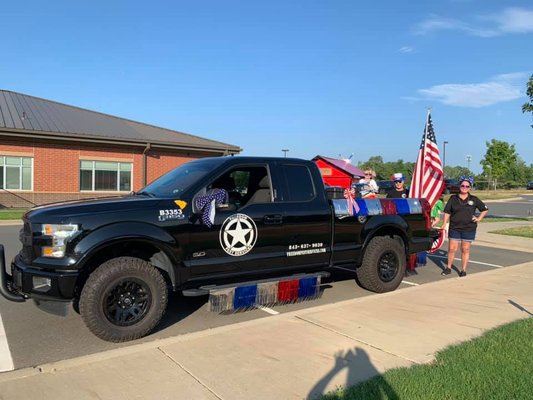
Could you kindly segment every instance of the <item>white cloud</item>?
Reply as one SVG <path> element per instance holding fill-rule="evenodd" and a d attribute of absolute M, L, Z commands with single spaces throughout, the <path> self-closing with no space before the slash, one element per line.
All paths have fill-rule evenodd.
<path fill-rule="evenodd" d="M 415 33 L 422 35 L 435 31 L 449 30 L 463 32 L 472 36 L 485 37 L 489 37 L 500 36 L 505 34 L 528 33 L 533 32 L 533 10 L 518 8 L 508 8 L 497 14 L 483 15 L 474 17 L 475 22 L 467 22 L 457 19 L 445 18 L 435 15 L 420 23 L 415 28 Z"/>
<path fill-rule="evenodd" d="M 523 81 L 527 75 L 526 73 L 513 73 L 499 75 L 486 82 L 467 84 L 448 84 L 436 85 L 426 89 L 421 89 L 417 92 L 425 99 L 434 100 L 449 105 L 463 107 L 472 107 L 476 108 L 488 106 L 503 102 L 517 99 L 522 97 L 521 88 Z"/>
<path fill-rule="evenodd" d="M 405 54 L 411 53 L 415 52 L 415 49 L 413 47 L 409 46 L 404 46 L 399 49 L 398 48 L 398 52 Z"/>
<path fill-rule="evenodd" d="M 518 8 L 509 8 L 504 10 L 501 14 L 485 17 L 486 19 L 496 21 L 498 30 L 503 33 L 524 33 L 533 32 L 533 10 L 529 10 Z"/>
<path fill-rule="evenodd" d="M 431 16 L 430 18 L 417 25 L 414 33 L 422 35 L 435 31 L 448 30 L 461 31 L 474 36 L 485 37 L 490 37 L 497 36 L 498 32 L 495 30 L 478 27 L 476 27 L 459 20 L 439 17 L 440 16 Z"/>

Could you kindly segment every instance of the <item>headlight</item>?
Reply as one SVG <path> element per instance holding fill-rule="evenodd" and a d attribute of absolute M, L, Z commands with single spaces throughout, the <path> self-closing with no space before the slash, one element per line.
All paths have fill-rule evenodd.
<path fill-rule="evenodd" d="M 78 230 L 78 225 L 72 224 L 43 224 L 42 228 L 42 232 L 43 236 L 47 236 L 52 238 L 52 246 L 46 246 L 42 247 L 42 255 L 46 257 L 50 257 L 59 258 L 64 257 L 65 253 L 66 246 L 68 239 L 74 235 Z"/>

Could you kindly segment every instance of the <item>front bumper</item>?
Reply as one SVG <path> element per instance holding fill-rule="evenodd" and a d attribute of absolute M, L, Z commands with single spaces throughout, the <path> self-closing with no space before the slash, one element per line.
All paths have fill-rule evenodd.
<path fill-rule="evenodd" d="M 9 276 L 5 268 L 5 258 L 4 247 L 0 243 L 0 294 L 8 300 L 15 302 L 24 302 L 27 297 L 21 293 L 20 293 L 13 287 L 13 283 L 12 276 Z"/>
<path fill-rule="evenodd" d="M 0 244 L 0 293 L 7 299 L 11 301 L 21 302 L 29 298 L 40 300 L 69 301 L 73 299 L 76 282 L 79 275 L 79 271 L 66 271 L 48 270 L 40 268 L 35 268 L 30 265 L 25 264 L 17 254 L 11 265 L 11 276 L 9 276 L 5 270 L 5 260 L 3 246 Z"/>

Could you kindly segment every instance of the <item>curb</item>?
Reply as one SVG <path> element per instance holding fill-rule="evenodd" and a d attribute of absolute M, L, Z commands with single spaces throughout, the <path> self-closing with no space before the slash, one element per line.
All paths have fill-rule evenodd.
<path fill-rule="evenodd" d="M 23 224 L 22 220 L 0 220 L 0 226 L 10 226 L 21 225 Z"/>
<path fill-rule="evenodd" d="M 485 203 L 502 202 L 513 201 L 522 199 L 522 197 L 514 197 L 512 198 L 499 199 L 485 200 L 481 200 Z"/>
<path fill-rule="evenodd" d="M 496 248 L 517 251 L 529 253 L 533 253 L 533 247 L 529 248 L 523 246 L 517 245 L 510 243 L 506 243 L 490 241 L 488 240 L 476 239 L 474 243 L 477 246 Z"/>

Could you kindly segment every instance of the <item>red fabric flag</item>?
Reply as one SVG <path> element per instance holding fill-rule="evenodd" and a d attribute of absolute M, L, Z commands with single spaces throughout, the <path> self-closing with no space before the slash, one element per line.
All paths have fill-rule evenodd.
<path fill-rule="evenodd" d="M 421 144 L 413 173 L 412 182 L 409 191 L 409 197 L 414 198 L 426 198 L 432 208 L 436 202 L 444 189 L 444 177 L 443 168 L 440 157 L 435 135 L 432 124 L 430 112 L 428 110 L 427 119 Z"/>

